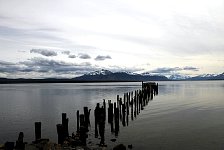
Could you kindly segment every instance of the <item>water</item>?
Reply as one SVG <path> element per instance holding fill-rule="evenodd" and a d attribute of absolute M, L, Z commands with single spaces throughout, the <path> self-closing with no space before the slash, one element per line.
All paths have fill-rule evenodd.
<path fill-rule="evenodd" d="M 159 82 L 159 95 L 154 98 L 134 121 L 130 121 L 128 127 L 121 127 L 119 135 L 115 144 L 109 141 L 115 136 L 110 134 L 109 126 L 106 130 L 106 144 L 111 145 L 115 145 L 119 143 L 123 143 L 127 145 L 132 144 L 134 149 L 182 149 L 209 149 L 213 150 L 220 149 L 224 149 L 224 81 L 190 81 L 182 82 Z M 34 121 L 42 121 L 42 137 L 49 138 L 54 141 L 57 141 L 56 124 L 61 123 L 61 113 L 66 112 L 69 119 L 69 132 L 76 130 L 75 113 L 77 109 L 82 110 L 82 106 L 87 106 L 92 109 L 91 114 L 93 116 L 93 109 L 97 102 L 102 102 L 102 99 L 107 99 L 115 100 L 117 94 L 121 95 L 125 92 L 132 91 L 141 88 L 141 83 L 103 83 L 95 84 L 26 84 L 0 85 L 0 143 L 7 141 L 15 141 L 20 131 L 23 131 L 25 135 L 25 141 L 30 141 L 34 140 Z M 94 140 L 94 122 L 92 121 L 92 125 L 89 136 Z"/>

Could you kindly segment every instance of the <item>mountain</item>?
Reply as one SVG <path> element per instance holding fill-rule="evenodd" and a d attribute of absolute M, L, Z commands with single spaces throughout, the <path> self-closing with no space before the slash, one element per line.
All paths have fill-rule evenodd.
<path fill-rule="evenodd" d="M 224 71 L 223 73 L 218 75 L 213 78 L 216 80 L 224 80 Z"/>
<path fill-rule="evenodd" d="M 99 70 L 101 71 L 96 71 L 85 74 L 79 77 L 74 78 L 74 80 L 79 81 L 159 81 L 157 80 L 163 81 L 168 80 L 168 78 L 164 76 L 150 75 L 146 75 L 138 74 L 127 72 L 113 72 L 106 70 Z"/>
<path fill-rule="evenodd" d="M 185 80 L 191 77 L 189 76 L 177 74 L 174 74 L 170 76 L 169 79 L 172 80 Z"/>
<path fill-rule="evenodd" d="M 98 75 L 109 75 L 113 73 L 111 71 L 102 69 L 102 70 L 95 71 L 85 74 L 88 75 L 93 75 L 91 76 Z"/>
<path fill-rule="evenodd" d="M 224 79 L 223 75 L 222 77 L 220 73 L 220 75 L 210 74 L 204 74 L 200 75 L 186 79 L 189 80 L 216 80 L 220 79 L 223 80 Z"/>
<path fill-rule="evenodd" d="M 164 81 L 171 80 L 175 81 L 180 80 L 190 81 L 199 80 L 224 80 L 224 73 L 218 74 L 219 75 L 211 74 L 206 74 L 200 75 L 193 77 L 183 76 L 185 75 L 174 74 L 172 75 L 168 78 L 164 76 L 160 75 L 153 75 L 147 72 L 140 74 L 128 72 L 110 72 L 112 71 L 102 69 L 97 71 L 91 72 L 78 77 L 72 78 L 60 78 L 62 79 L 54 78 L 34 79 L 25 79 L 21 78 L 15 79 L 4 78 L 0 78 L 0 84 L 15 83 L 69 83 L 88 82 L 116 82 L 139 81 Z"/>

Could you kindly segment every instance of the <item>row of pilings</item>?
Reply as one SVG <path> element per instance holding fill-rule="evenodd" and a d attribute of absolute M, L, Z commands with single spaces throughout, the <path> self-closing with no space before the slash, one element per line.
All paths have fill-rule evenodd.
<path fill-rule="evenodd" d="M 97 103 L 94 111 L 95 123 L 95 136 L 97 139 L 100 134 L 100 145 L 105 145 L 105 130 L 106 116 L 111 128 L 111 133 L 115 134 L 115 137 L 117 137 L 119 132 L 120 127 L 120 123 L 121 123 L 123 127 L 128 126 L 129 122 L 129 119 L 134 120 L 140 113 L 148 103 L 149 101 L 153 99 L 153 96 L 158 95 L 158 86 L 159 85 L 154 82 L 149 82 L 143 83 L 142 81 L 142 89 L 126 93 L 121 97 L 120 95 L 117 95 L 117 101 L 112 103 L 111 99 L 110 101 L 109 99 L 107 105 L 105 100 L 103 100 L 102 105 L 101 107 L 100 104 L 101 103 Z M 107 115 L 106 114 L 106 109 L 107 111 Z M 107 106 L 108 108 L 105 107 Z"/>
<path fill-rule="evenodd" d="M 117 94 L 117 98 L 113 103 L 110 99 L 106 104 L 105 98 L 102 103 L 97 103 L 94 111 L 95 129 L 95 138 L 100 138 L 99 146 L 105 146 L 105 126 L 107 121 L 110 126 L 111 132 L 117 137 L 119 133 L 121 124 L 124 127 L 129 125 L 129 119 L 134 120 L 140 113 L 148 103 L 154 96 L 158 94 L 158 83 L 152 82 L 142 82 L 142 89 L 133 91 L 131 92 L 125 93 L 121 96 Z M 77 121 L 76 130 L 76 135 L 74 131 L 70 137 L 68 129 L 69 121 L 66 113 L 62 113 L 62 122 L 56 125 L 57 132 L 58 136 L 58 144 L 62 145 L 66 144 L 70 146 L 83 146 L 87 145 L 86 141 L 87 141 L 90 124 L 90 114 L 91 110 L 87 107 L 83 107 L 83 114 L 78 109 L 76 115 L 76 123 Z M 20 132 L 15 146 L 13 142 L 5 142 L 5 149 L 9 150 L 18 149 L 22 150 L 25 149 L 25 142 L 22 141 L 24 136 L 23 132 Z M 35 122 L 35 141 L 32 143 L 38 143 L 44 141 L 49 141 L 49 139 L 42 139 L 41 134 L 41 122 Z"/>

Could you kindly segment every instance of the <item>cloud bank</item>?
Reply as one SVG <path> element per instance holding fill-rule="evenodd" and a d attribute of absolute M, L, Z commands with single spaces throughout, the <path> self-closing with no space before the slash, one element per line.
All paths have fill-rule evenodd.
<path fill-rule="evenodd" d="M 153 70 L 152 70 L 148 72 L 154 74 L 169 75 L 175 73 L 177 73 L 183 71 L 199 71 L 199 68 L 190 66 L 187 66 L 183 67 L 167 67 L 157 68 Z"/>
<path fill-rule="evenodd" d="M 97 61 L 102 61 L 108 59 L 112 59 L 111 56 L 107 55 L 108 56 L 103 56 L 99 55 L 94 59 Z"/>
<path fill-rule="evenodd" d="M 44 49 L 32 49 L 31 48 L 30 53 L 35 53 L 40 54 L 47 57 L 56 56 L 57 56 L 57 53 L 55 51 Z"/>
<path fill-rule="evenodd" d="M 81 59 L 90 59 L 92 57 L 90 55 L 82 53 L 81 53 L 77 56 Z"/>

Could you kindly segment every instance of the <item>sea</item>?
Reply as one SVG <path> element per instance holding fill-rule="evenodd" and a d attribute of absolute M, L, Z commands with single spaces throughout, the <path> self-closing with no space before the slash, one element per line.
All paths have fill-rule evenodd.
<path fill-rule="evenodd" d="M 110 126 L 106 121 L 105 132 L 105 143 L 109 149 L 121 143 L 127 146 L 132 146 L 132 149 L 173 150 L 219 150 L 224 149 L 224 81 L 156 81 L 159 86 L 159 92 L 144 108 L 134 119 L 130 119 L 128 125 L 124 126 L 120 123 L 120 129 L 118 135 L 111 133 Z M 42 126 L 42 138 L 47 138 L 54 142 L 57 142 L 57 135 L 56 124 L 60 124 L 62 121 L 61 117 L 62 113 L 66 113 L 69 120 L 69 134 L 76 133 L 76 110 L 83 114 L 83 107 L 87 106 L 90 110 L 90 123 L 87 144 L 93 147 L 100 143 L 100 138 L 95 138 L 94 119 L 94 110 L 97 103 L 102 103 L 103 99 L 115 102 L 119 94 L 121 98 L 125 93 L 141 89 L 141 82 L 115 82 L 111 83 L 64 83 L 6 84 L 0 84 L 0 145 L 8 141 L 16 142 L 19 132 L 24 132 L 24 141 L 29 143 L 35 140 L 34 122 L 41 122 Z"/>

